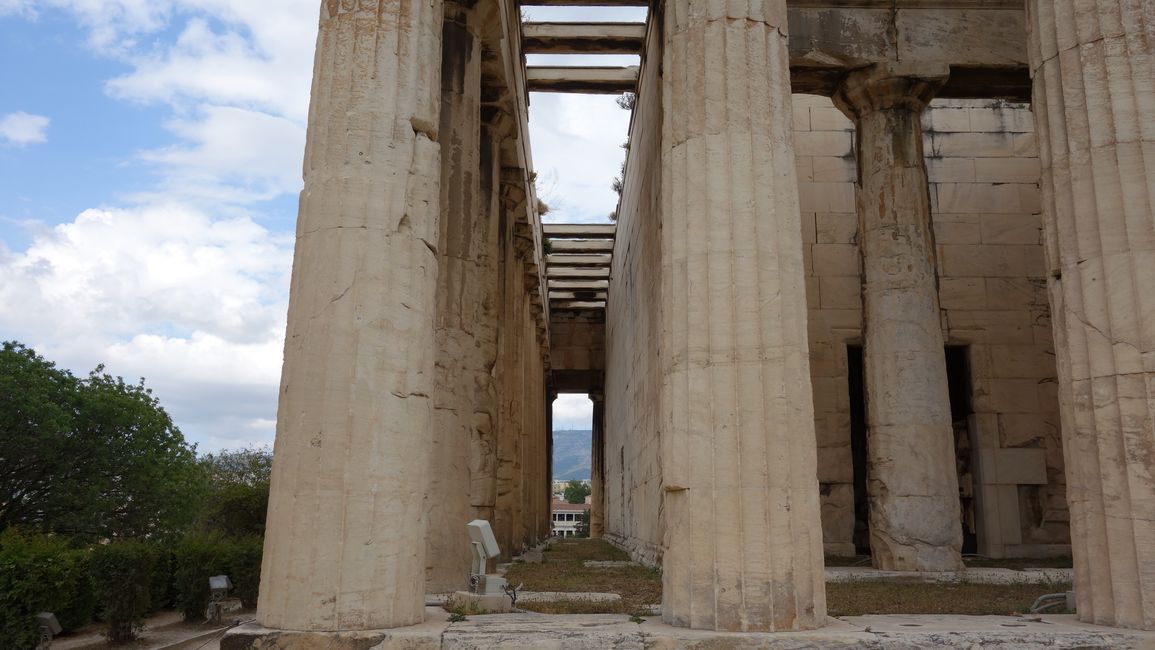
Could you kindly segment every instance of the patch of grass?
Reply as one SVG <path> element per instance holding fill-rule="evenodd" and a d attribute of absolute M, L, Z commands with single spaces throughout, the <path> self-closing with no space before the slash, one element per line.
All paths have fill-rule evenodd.
<path fill-rule="evenodd" d="M 827 556 L 824 558 L 826 567 L 852 567 L 856 566 L 867 567 L 871 566 L 870 556 L 860 555 L 854 556 Z"/>
<path fill-rule="evenodd" d="M 450 613 L 450 621 L 455 622 L 464 621 L 468 615 L 479 615 L 484 613 L 477 602 L 459 599 L 451 595 L 443 604 L 441 608 Z"/>
<path fill-rule="evenodd" d="M 968 557 L 963 559 L 967 567 L 982 567 L 1015 569 L 1036 568 L 1073 568 L 1072 558 L 1068 557 L 1038 558 L 990 558 Z"/>
<path fill-rule="evenodd" d="M 505 577 L 511 584 L 522 584 L 525 591 L 586 592 L 618 593 L 623 599 L 617 602 L 571 601 L 536 602 L 519 602 L 517 606 L 532 611 L 557 614 L 618 613 L 623 614 L 642 613 L 647 605 L 660 603 L 662 594 L 661 577 L 658 571 L 637 565 L 605 568 L 584 567 L 586 560 L 609 561 L 630 560 L 626 553 L 599 539 L 572 539 L 555 542 L 540 564 L 518 563 L 509 567 Z"/>
<path fill-rule="evenodd" d="M 852 616 L 872 614 L 946 614 L 969 615 L 1018 615 L 1028 613 L 1031 605 L 1041 595 L 1066 591 L 1072 588 L 1071 583 L 1016 585 L 994 585 L 969 583 L 951 584 L 896 583 L 890 582 L 827 583 L 827 597 L 828 611 L 831 616 Z"/>
<path fill-rule="evenodd" d="M 550 560 L 569 561 L 629 561 L 630 557 L 626 552 L 601 539 L 577 539 L 572 538 L 557 540 L 546 549 L 551 553 Z"/>
<path fill-rule="evenodd" d="M 972 556 L 964 558 L 964 562 L 967 567 L 1007 568 L 1019 570 L 1027 568 L 1069 568 L 1073 567 L 1071 557 L 1035 558 L 984 558 Z M 825 567 L 871 567 L 870 556 L 866 555 L 858 555 L 854 556 L 825 556 Z"/>

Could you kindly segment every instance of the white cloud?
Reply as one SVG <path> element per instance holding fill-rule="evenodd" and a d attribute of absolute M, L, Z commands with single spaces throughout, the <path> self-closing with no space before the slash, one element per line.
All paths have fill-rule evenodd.
<path fill-rule="evenodd" d="M 18 146 L 24 146 L 30 144 L 42 143 L 47 141 L 47 131 L 51 121 L 48 117 L 26 113 L 21 111 L 0 116 L 0 141 L 7 141 Z"/>
<path fill-rule="evenodd" d="M 553 404 L 553 428 L 557 430 L 589 430 L 592 425 L 592 401 L 584 394 L 560 394 Z"/>
<path fill-rule="evenodd" d="M 299 191 L 302 185 L 300 161 L 304 147 L 305 127 L 291 120 L 261 112 L 232 107 L 205 106 L 195 119 L 175 119 L 166 126 L 185 143 L 139 153 L 142 160 L 158 165 L 164 180 L 160 188 L 143 196 L 181 197 L 200 203 L 242 203 L 271 199 L 284 194 Z"/>
<path fill-rule="evenodd" d="M 619 173 L 626 152 L 620 147 L 627 139 L 630 113 L 616 105 L 616 96 L 533 93 L 530 111 L 530 130 L 535 169 L 539 176 L 539 193 L 551 209 L 547 222 L 606 222 L 610 213 L 616 208 L 618 196 L 612 189 L 612 181 Z"/>
<path fill-rule="evenodd" d="M 260 443 L 272 440 L 267 421 L 273 417 L 280 366 L 292 241 L 291 235 L 273 235 L 247 218 L 215 219 L 187 206 L 171 205 L 123 209 L 93 209 L 36 237 L 26 252 L 0 251 L 0 304 L 20 306 L 0 312 L 0 338 L 21 340 L 47 357 L 82 373 L 103 362 L 110 372 L 130 378 L 144 376 L 178 423 L 212 448 L 231 441 Z"/>

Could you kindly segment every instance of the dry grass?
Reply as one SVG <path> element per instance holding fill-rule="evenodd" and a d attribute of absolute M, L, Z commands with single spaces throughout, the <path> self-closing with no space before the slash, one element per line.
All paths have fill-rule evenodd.
<path fill-rule="evenodd" d="M 826 591 L 829 615 L 834 616 L 851 616 L 871 614 L 944 614 L 967 615 L 1017 615 L 1027 613 L 1037 597 L 1046 594 L 1067 591 L 1072 588 L 1070 583 L 1019 585 L 895 583 L 891 582 L 851 582 L 847 583 L 828 583 Z"/>
<path fill-rule="evenodd" d="M 969 567 L 983 567 L 1017 569 L 1034 568 L 1073 568 L 1072 558 L 1068 557 L 1038 558 L 998 558 L 966 557 L 963 562 Z"/>
<path fill-rule="evenodd" d="M 586 592 L 617 593 L 623 598 L 619 602 L 565 601 L 518 603 L 524 609 L 545 613 L 562 614 L 617 613 L 634 614 L 644 611 L 645 606 L 661 602 L 661 577 L 659 572 L 638 565 L 602 568 L 585 567 L 583 563 L 588 560 L 609 561 L 621 561 L 629 559 L 627 554 L 606 542 L 598 539 L 568 539 L 557 541 L 543 556 L 542 564 L 513 564 L 504 577 L 513 585 L 522 584 L 525 591 Z"/>
<path fill-rule="evenodd" d="M 552 614 L 582 614 L 605 613 L 645 615 L 646 606 L 662 602 L 661 576 L 658 571 L 635 565 L 605 568 L 584 567 L 586 560 L 615 561 L 629 560 L 627 554 L 601 539 L 567 539 L 557 541 L 543 556 L 542 564 L 513 564 L 504 576 L 513 585 L 523 584 L 526 591 L 586 592 L 618 593 L 623 599 L 618 602 L 569 601 L 518 603 L 523 609 Z M 921 614 L 1006 615 L 1025 614 L 1040 595 L 1071 590 L 1070 583 L 1032 585 L 936 584 L 889 582 L 827 583 L 828 610 L 831 616 L 849 616 L 871 614 Z M 1069 558 L 1047 559 L 968 560 L 968 566 L 989 566 L 1010 568 L 1070 566 Z M 854 566 L 864 558 L 827 558 L 828 566 Z"/>
<path fill-rule="evenodd" d="M 1020 570 L 1027 568 L 1072 568 L 1072 559 L 1068 557 L 1040 558 L 1003 558 L 997 559 L 972 556 L 964 558 L 964 562 L 967 567 L 979 567 L 1004 568 Z M 870 556 L 859 555 L 857 556 L 826 556 L 825 561 L 825 567 L 871 567 Z"/>

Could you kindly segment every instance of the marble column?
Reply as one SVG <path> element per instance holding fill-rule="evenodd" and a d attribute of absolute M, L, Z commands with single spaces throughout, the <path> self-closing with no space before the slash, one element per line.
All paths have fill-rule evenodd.
<path fill-rule="evenodd" d="M 423 621 L 426 517 L 423 506 L 431 429 L 436 301 L 440 166 L 439 135 L 442 10 L 441 1 L 322 2 L 291 289 L 271 489 L 257 619 L 268 628 L 329 632 L 405 626 Z"/>
<path fill-rule="evenodd" d="M 660 331 L 662 506 L 664 516 L 663 621 L 677 626 L 724 631 L 767 631 L 817 628 L 825 624 L 826 614 L 813 403 L 810 385 L 800 217 L 793 145 L 791 95 L 785 0 L 750 2 L 672 0 L 666 3 L 662 38 L 661 255 Z"/>
<path fill-rule="evenodd" d="M 850 74 L 833 98 L 836 105 L 856 123 L 858 160 L 857 207 L 859 220 L 858 241 L 863 264 L 864 377 L 866 390 L 870 543 L 874 566 L 884 570 L 941 571 L 962 569 L 958 486 L 946 366 L 938 296 L 935 247 L 930 210 L 928 177 L 923 155 L 922 112 L 948 74 L 946 68 L 924 73 L 877 66 Z"/>
<path fill-rule="evenodd" d="M 440 130 L 442 147 L 441 228 L 437 252 L 440 266 L 437 303 L 434 417 L 427 511 L 429 520 L 427 563 L 427 590 L 432 594 L 467 589 L 472 555 L 465 524 L 479 516 L 472 490 L 476 472 L 486 472 L 492 440 L 497 394 L 490 370 L 496 362 L 496 220 L 484 204 L 481 189 L 481 46 L 474 12 L 455 2 L 446 2 L 443 41 Z"/>
<path fill-rule="evenodd" d="M 604 522 L 605 506 L 604 502 L 605 454 L 605 394 L 591 392 L 589 396 L 592 402 L 591 481 L 591 504 L 589 537 L 598 539 L 604 535 Z"/>
<path fill-rule="evenodd" d="M 1139 0 L 1028 0 L 1028 23 L 1035 113 L 1043 173 L 1044 227 L 1058 371 L 1078 615 L 1085 622 L 1155 630 L 1155 288 L 1155 58 L 1155 5 Z"/>

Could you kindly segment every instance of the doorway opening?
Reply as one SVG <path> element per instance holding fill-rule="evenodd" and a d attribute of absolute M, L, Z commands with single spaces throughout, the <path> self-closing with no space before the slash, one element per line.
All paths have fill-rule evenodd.
<path fill-rule="evenodd" d="M 850 399 L 851 449 L 852 454 L 854 509 L 854 530 L 852 539 L 857 555 L 870 555 L 869 517 L 869 498 L 867 488 L 868 472 L 867 439 L 867 427 L 863 359 L 863 347 L 859 345 L 847 345 L 848 379 Z"/>
<path fill-rule="evenodd" d="M 957 468 L 960 508 L 960 519 L 963 536 L 962 553 L 967 554 L 977 553 L 978 543 L 974 485 L 973 442 L 970 430 L 970 417 L 973 413 L 971 376 L 968 345 L 946 346 L 946 361 L 951 411 L 952 428 L 954 433 L 956 470 Z"/>
<path fill-rule="evenodd" d="M 587 394 L 561 394 L 552 404 L 553 439 L 551 464 L 553 481 L 551 488 L 551 534 L 556 537 L 588 537 L 590 516 L 592 486 L 593 432 L 593 403 Z"/>
<path fill-rule="evenodd" d="M 973 413 L 969 347 L 964 345 L 946 346 L 945 353 L 952 426 L 954 434 L 956 468 L 958 475 L 960 519 L 963 535 L 963 554 L 977 553 L 977 520 L 975 508 L 972 452 L 973 446 L 968 417 Z M 847 345 L 847 355 L 855 523 L 853 537 L 855 552 L 862 555 L 870 555 L 869 505 L 868 484 L 869 475 L 868 436 L 863 359 L 863 347 L 859 345 Z"/>

